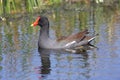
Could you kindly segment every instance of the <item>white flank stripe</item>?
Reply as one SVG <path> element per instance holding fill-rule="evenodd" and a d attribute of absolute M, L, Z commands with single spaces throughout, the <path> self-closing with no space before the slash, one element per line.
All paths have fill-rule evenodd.
<path fill-rule="evenodd" d="M 90 39 L 87 41 L 89 42 L 91 41 L 96 38 L 94 37 Z"/>
<path fill-rule="evenodd" d="M 66 47 L 71 45 L 77 42 L 75 41 L 71 41 L 73 42 L 70 42 L 65 45 Z"/>

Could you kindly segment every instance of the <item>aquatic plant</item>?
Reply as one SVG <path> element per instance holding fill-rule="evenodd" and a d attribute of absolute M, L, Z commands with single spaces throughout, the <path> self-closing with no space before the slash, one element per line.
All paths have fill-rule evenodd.
<path fill-rule="evenodd" d="M 73 4 L 71 3 L 75 4 L 74 3 L 78 4 L 79 2 L 82 7 L 81 3 L 82 4 L 88 5 L 91 4 L 93 2 L 95 2 L 98 6 L 98 4 L 105 5 L 115 5 L 120 3 L 120 0 L 115 1 L 113 0 L 0 0 L 0 10 L 1 8 L 0 13 L 0 15 L 10 14 L 26 12 L 34 12 L 35 10 L 39 10 L 44 8 L 45 9 L 47 4 L 47 6 L 50 5 L 58 5 L 59 3 L 63 4 L 61 6 L 65 7 L 66 5 L 64 4 L 71 5 Z M 70 8 L 74 6 L 69 6 L 71 7 L 67 7 Z"/>

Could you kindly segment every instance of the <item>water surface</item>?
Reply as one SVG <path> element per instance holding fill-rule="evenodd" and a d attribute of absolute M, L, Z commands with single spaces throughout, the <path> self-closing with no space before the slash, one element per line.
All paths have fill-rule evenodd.
<path fill-rule="evenodd" d="M 88 28 L 90 32 L 90 35 L 95 35 L 93 34 L 99 33 L 99 36 L 91 43 L 98 47 L 98 49 L 89 50 L 85 52 L 81 52 L 80 54 L 61 51 L 46 50 L 42 50 L 38 51 L 37 40 L 38 42 L 39 29 L 41 28 L 37 27 L 34 28 L 29 25 L 37 18 L 38 14 L 31 17 L 27 17 L 23 15 L 23 17 L 14 19 L 8 19 L 4 22 L 0 22 L 0 80 L 119 80 L 120 78 L 119 74 L 120 72 L 120 44 L 120 14 L 118 9 L 115 9 L 111 11 L 110 8 L 103 7 L 95 8 L 91 7 L 89 11 L 77 11 L 53 10 L 51 14 L 47 13 L 46 15 L 49 19 L 50 23 L 50 37 L 54 39 L 58 37 L 76 33 L 86 28 Z"/>

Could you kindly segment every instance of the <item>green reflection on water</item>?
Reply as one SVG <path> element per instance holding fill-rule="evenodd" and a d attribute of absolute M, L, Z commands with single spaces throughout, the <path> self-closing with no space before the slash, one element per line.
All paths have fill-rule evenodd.
<path fill-rule="evenodd" d="M 1 62 L 3 58 L 0 56 L 0 60 Z"/>
<path fill-rule="evenodd" d="M 0 72 L 2 70 L 2 66 L 0 66 Z"/>

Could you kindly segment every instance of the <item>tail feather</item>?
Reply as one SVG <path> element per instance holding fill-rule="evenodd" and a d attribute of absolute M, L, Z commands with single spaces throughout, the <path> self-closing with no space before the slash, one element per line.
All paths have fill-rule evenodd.
<path fill-rule="evenodd" d="M 74 44 L 74 47 L 83 46 L 81 45 L 86 45 L 96 38 L 97 35 L 98 37 L 98 34 L 96 34 L 96 35 L 88 39 L 83 40 L 78 43 Z"/>
<path fill-rule="evenodd" d="M 89 39 L 88 38 L 88 43 L 89 43 L 97 37 L 95 36 L 98 36 L 100 34 L 96 34 L 96 35 L 92 37 Z"/>
<path fill-rule="evenodd" d="M 96 36 L 92 37 L 92 38 L 87 41 L 90 42 L 96 38 Z"/>
<path fill-rule="evenodd" d="M 83 41 L 76 42 L 78 41 L 73 41 L 66 44 L 65 47 L 66 48 L 73 48 L 86 45 L 90 43 L 91 41 L 95 39 L 98 34 L 94 35 L 96 36 L 90 37 L 90 36 L 85 39 L 81 40 Z M 88 38 L 88 39 L 87 40 L 87 38 Z"/>

